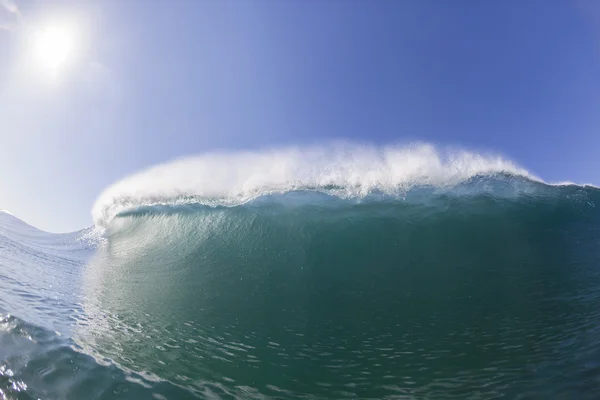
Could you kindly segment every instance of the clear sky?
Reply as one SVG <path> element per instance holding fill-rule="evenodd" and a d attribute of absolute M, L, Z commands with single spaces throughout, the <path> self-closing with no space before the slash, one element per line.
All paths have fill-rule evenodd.
<path fill-rule="evenodd" d="M 52 231 L 69 231 L 91 225 L 90 209 L 98 194 L 112 182 L 153 164 L 218 148 L 258 148 L 342 138 L 381 143 L 416 140 L 488 150 L 503 154 L 548 181 L 600 182 L 600 2 L 547 0 L 464 1 L 388 0 L 218 1 L 186 0 L 166 1 L 0 0 L 0 209 L 6 209 L 35 226 Z M 59 39 L 47 39 L 57 29 Z"/>

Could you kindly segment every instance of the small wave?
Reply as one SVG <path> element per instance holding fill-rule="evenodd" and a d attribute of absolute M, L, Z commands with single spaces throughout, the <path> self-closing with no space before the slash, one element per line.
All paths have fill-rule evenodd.
<path fill-rule="evenodd" d="M 32 249 L 57 256 L 78 257 L 87 257 L 89 252 L 95 248 L 100 239 L 94 228 L 88 228 L 69 233 L 52 233 L 41 230 L 25 222 L 7 211 L 2 211 L 0 214 L 0 239 L 2 237 Z"/>
<path fill-rule="evenodd" d="M 231 206 L 239 205 L 263 196 L 305 190 L 312 190 L 343 198 L 363 198 L 375 192 L 391 196 L 402 197 L 411 189 L 417 187 L 452 188 L 474 177 L 491 176 L 501 174 L 520 177 L 532 182 L 543 182 L 514 163 L 498 156 L 481 154 L 463 150 L 440 149 L 430 144 L 368 146 L 351 143 L 335 143 L 322 146 L 306 147 L 295 147 L 258 151 L 209 153 L 156 166 L 125 178 L 109 187 L 100 195 L 92 209 L 94 224 L 98 227 L 106 227 L 115 216 L 122 212 L 145 206 L 195 204 Z"/>

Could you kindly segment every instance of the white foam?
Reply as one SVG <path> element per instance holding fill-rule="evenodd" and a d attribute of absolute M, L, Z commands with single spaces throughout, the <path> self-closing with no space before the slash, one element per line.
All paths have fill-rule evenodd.
<path fill-rule="evenodd" d="M 335 194 L 348 197 L 363 196 L 375 189 L 385 193 L 394 193 L 418 185 L 448 186 L 453 185 L 477 175 L 508 173 L 536 179 L 524 169 L 498 156 L 485 155 L 463 150 L 441 150 L 430 144 L 368 146 L 349 143 L 336 143 L 322 146 L 281 148 L 258 151 L 209 153 L 156 166 L 125 178 L 108 187 L 98 198 L 92 210 L 92 216 L 96 226 L 103 227 L 119 212 L 145 205 L 174 204 L 202 199 L 212 200 L 213 204 L 234 205 L 243 203 L 262 195 L 306 188 L 329 190 L 335 186 Z"/>

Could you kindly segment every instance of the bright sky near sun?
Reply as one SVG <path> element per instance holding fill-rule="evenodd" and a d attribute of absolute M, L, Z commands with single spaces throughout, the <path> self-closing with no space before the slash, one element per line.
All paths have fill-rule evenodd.
<path fill-rule="evenodd" d="M 66 28 L 59 27 L 49 27 L 38 32 L 38 36 L 34 39 L 35 43 L 34 53 L 35 53 L 37 60 L 41 67 L 55 70 L 63 66 L 72 50 L 72 42 L 76 33 L 70 32 Z"/>
<path fill-rule="evenodd" d="M 69 231 L 91 225 L 90 209 L 97 196 L 108 185 L 143 168 L 178 157 L 224 148 L 241 149 L 306 143 L 337 138 L 382 143 L 415 140 L 487 150 L 502 154 L 547 180 L 600 184 L 598 165 L 600 145 L 600 3 L 592 0 L 530 0 L 484 1 L 464 0 L 342 1 L 176 1 L 0 0 L 0 209 L 6 209 L 35 226 L 52 231 Z"/>

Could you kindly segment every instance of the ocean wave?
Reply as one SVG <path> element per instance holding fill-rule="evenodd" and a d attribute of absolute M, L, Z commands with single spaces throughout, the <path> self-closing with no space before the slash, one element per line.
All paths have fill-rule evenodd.
<path fill-rule="evenodd" d="M 96 228 L 65 236 L 41 232 L 10 215 L 0 213 L 1 295 L 0 309 L 18 317 L 0 317 L 0 368 L 10 369 L 13 376 L 0 381 L 0 391 L 22 382 L 34 398 L 101 398 L 117 393 L 124 398 L 284 398 L 325 399 L 333 397 L 386 398 L 397 396 L 462 399 L 477 391 L 486 398 L 502 395 L 512 399 L 526 392 L 537 398 L 583 398 L 599 388 L 587 378 L 599 371 L 595 363 L 600 351 L 594 328 L 600 320 L 598 260 L 600 189 L 572 184 L 548 184 L 505 159 L 461 151 L 440 151 L 426 144 L 403 147 L 366 147 L 341 145 L 325 148 L 210 154 L 159 166 L 120 181 L 101 195 L 94 209 Z M 70 238 L 91 237 L 101 232 L 103 241 L 90 252 L 71 245 Z M 48 379 L 48 365 L 59 373 Z"/>
<path fill-rule="evenodd" d="M 600 347 L 581 333 L 597 320 L 598 276 L 596 272 L 600 214 L 594 204 L 600 201 L 599 190 L 577 186 L 553 186 L 506 173 L 474 176 L 441 193 L 422 185 L 411 189 L 402 201 L 376 193 L 374 201 L 343 199 L 312 190 L 266 195 L 237 207 L 207 206 L 199 203 L 140 206 L 117 214 L 106 231 L 107 243 L 86 267 L 85 309 L 93 323 L 81 327 L 77 334 L 106 359 L 121 359 L 125 369 L 149 371 L 167 381 L 205 395 L 206 383 L 220 384 L 222 397 L 248 399 L 249 392 L 237 393 L 237 388 L 248 388 L 259 398 L 333 398 L 348 390 L 355 398 L 391 398 L 401 390 L 407 397 L 464 398 L 484 386 L 486 399 L 502 394 L 512 398 L 526 392 L 537 398 L 553 397 L 546 390 L 548 381 L 580 385 L 557 389 L 561 398 L 582 398 L 587 375 L 597 371 L 592 363 L 586 371 L 580 357 L 596 358 Z M 140 347 L 140 332 L 151 332 Z M 158 349 L 147 353 L 139 348 Z"/>
<path fill-rule="evenodd" d="M 429 144 L 393 145 L 379 146 L 350 143 L 335 143 L 327 145 L 308 147 L 294 147 L 257 151 L 208 153 L 159 165 L 125 178 L 109 187 L 99 196 L 92 210 L 94 225 L 105 228 L 116 215 L 142 207 L 199 204 L 214 206 L 235 206 L 269 195 L 308 190 L 346 199 L 361 199 L 375 194 L 403 198 L 413 188 L 433 188 L 440 192 L 454 189 L 462 183 L 479 177 L 478 183 L 465 192 L 473 194 L 472 189 L 487 190 L 485 177 L 499 177 L 501 181 L 513 177 L 511 185 L 516 192 L 536 190 L 543 181 L 516 164 L 499 156 L 480 154 L 464 150 L 442 149 Z"/>

